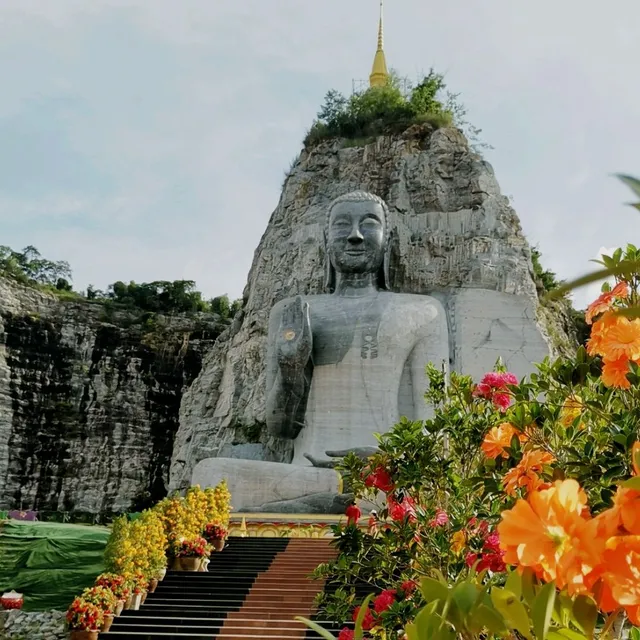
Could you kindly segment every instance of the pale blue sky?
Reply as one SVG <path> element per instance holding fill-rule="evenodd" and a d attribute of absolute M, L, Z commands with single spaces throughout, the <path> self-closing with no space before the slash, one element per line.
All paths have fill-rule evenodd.
<path fill-rule="evenodd" d="M 71 262 L 76 287 L 104 286 L 116 280 L 194 279 L 205 294 L 240 296 L 255 249 L 279 197 L 283 175 L 329 88 L 350 91 L 352 78 L 367 78 L 376 42 L 377 0 L 180 0 L 0 0 L 0 203 L 1 243 L 18 248 L 34 243 L 45 256 Z M 623 204 L 630 196 L 609 174 L 619 171 L 640 175 L 640 87 L 637 81 L 640 57 L 640 1 L 542 0 L 456 0 L 434 3 L 417 0 L 386 0 L 386 50 L 389 63 L 400 72 L 412 76 L 432 66 L 446 73 L 449 89 L 461 93 L 471 119 L 495 149 L 487 153 L 505 194 L 511 195 L 529 240 L 540 245 L 547 266 L 567 278 L 584 271 L 600 248 L 640 240 L 640 216 Z"/>

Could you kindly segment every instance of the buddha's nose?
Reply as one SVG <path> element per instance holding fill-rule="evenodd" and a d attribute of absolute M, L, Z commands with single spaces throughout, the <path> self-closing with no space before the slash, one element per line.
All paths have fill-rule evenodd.
<path fill-rule="evenodd" d="M 351 232 L 348 237 L 348 241 L 353 244 L 357 244 L 362 243 L 364 239 L 358 227 L 354 226 Z"/>

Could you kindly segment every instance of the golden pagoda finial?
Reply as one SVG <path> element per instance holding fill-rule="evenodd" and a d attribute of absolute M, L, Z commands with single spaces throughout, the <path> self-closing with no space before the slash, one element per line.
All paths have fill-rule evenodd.
<path fill-rule="evenodd" d="M 383 0 L 380 0 L 380 13 L 378 33 L 378 42 L 371 75 L 370 76 L 370 86 L 373 87 L 383 86 L 387 83 L 389 76 L 387 68 L 383 45 Z"/>

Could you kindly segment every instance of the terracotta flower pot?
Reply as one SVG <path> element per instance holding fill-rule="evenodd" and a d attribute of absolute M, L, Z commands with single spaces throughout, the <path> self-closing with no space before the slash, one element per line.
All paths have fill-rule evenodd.
<path fill-rule="evenodd" d="M 112 625 L 115 616 L 112 614 L 106 614 L 105 616 L 105 620 L 101 630 L 102 633 L 108 632 Z"/>
<path fill-rule="evenodd" d="M 114 614 L 116 615 L 114 616 L 120 616 L 124 608 L 125 602 L 125 600 L 119 600 L 117 603 Z"/>
<path fill-rule="evenodd" d="M 193 572 L 198 571 L 201 561 L 201 557 L 183 557 L 179 559 L 181 568 L 182 571 L 186 571 Z"/>
<path fill-rule="evenodd" d="M 70 630 L 70 640 L 98 640 L 99 630 Z"/>
<path fill-rule="evenodd" d="M 145 591 L 141 594 L 141 604 L 142 606 L 145 602 L 147 598 L 148 593 L 149 592 Z"/>
<path fill-rule="evenodd" d="M 150 581 L 149 586 L 149 593 L 154 593 L 158 585 L 158 579 L 154 578 L 153 577 Z"/>
<path fill-rule="evenodd" d="M 225 545 L 226 540 L 223 538 L 219 539 L 216 539 L 212 540 L 212 544 L 215 550 L 219 552 L 223 550 Z"/>
<path fill-rule="evenodd" d="M 133 594 L 130 594 L 125 601 L 124 608 L 126 610 L 131 609 L 132 605 L 133 598 Z"/>
<path fill-rule="evenodd" d="M 210 562 L 210 558 L 208 557 L 202 557 L 201 560 L 199 568 L 200 573 L 201 572 L 207 572 L 208 570 L 208 566 Z"/>

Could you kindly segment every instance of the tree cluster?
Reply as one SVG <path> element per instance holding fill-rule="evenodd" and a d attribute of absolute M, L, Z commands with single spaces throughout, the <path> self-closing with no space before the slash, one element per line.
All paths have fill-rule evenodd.
<path fill-rule="evenodd" d="M 21 251 L 16 251 L 7 246 L 0 246 L 0 275 L 25 285 L 38 287 L 63 294 L 69 294 L 95 301 L 110 302 L 153 313 L 174 313 L 205 312 L 216 313 L 224 319 L 231 319 L 242 306 L 242 300 L 230 301 L 226 294 L 205 301 L 200 292 L 195 289 L 195 282 L 190 280 L 156 281 L 149 283 L 141 283 L 117 281 L 109 286 L 106 292 L 96 289 L 90 284 L 85 293 L 74 292 L 71 284 L 72 272 L 67 261 L 52 261 L 42 257 L 39 251 L 33 246 L 26 247 Z"/>

